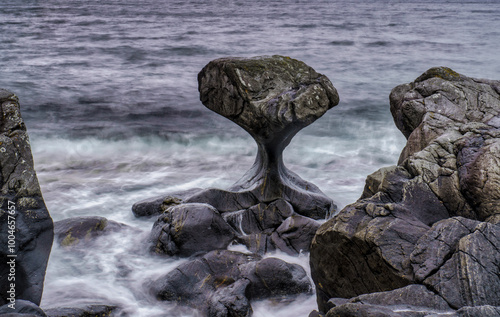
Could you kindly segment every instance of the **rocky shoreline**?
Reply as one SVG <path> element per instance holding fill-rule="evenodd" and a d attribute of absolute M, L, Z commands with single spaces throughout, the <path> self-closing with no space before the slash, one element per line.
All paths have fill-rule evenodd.
<path fill-rule="evenodd" d="M 317 293 L 319 310 L 327 316 L 417 316 L 435 315 L 460 316 L 496 316 L 500 314 L 500 230 L 499 224 L 500 184 L 500 81 L 484 80 L 469 78 L 444 67 L 430 69 L 411 83 L 394 88 L 390 96 L 391 110 L 396 124 L 408 140 L 397 166 L 384 168 L 367 177 L 364 193 L 358 201 L 346 207 L 336 216 L 320 227 L 312 243 L 310 262 Z M 401 313 L 401 306 L 406 307 Z"/>
<path fill-rule="evenodd" d="M 360 199 L 337 213 L 335 204 L 316 187 L 286 168 L 281 154 L 295 134 L 339 103 L 339 97 L 330 80 L 302 62 L 281 55 L 252 58 L 225 58 L 211 61 L 198 75 L 200 99 L 206 107 L 237 123 L 255 139 L 258 152 L 254 165 L 237 183 L 227 189 L 196 189 L 146 199 L 131 206 L 134 216 L 152 220 L 152 231 L 143 246 L 156 256 L 187 258 L 185 262 L 161 276 L 143 283 L 151 298 L 198 309 L 203 316 L 252 316 L 252 301 L 268 298 L 283 299 L 316 292 L 319 309 L 309 316 L 500 316 L 500 88 L 500 81 L 473 79 L 443 67 L 429 69 L 413 82 L 395 87 L 390 96 L 390 106 L 396 125 L 408 140 L 397 165 L 380 169 L 367 177 L 365 188 Z M 100 217 L 69 218 L 52 224 L 37 182 L 25 127 L 19 112 L 19 103 L 14 94 L 1 89 L 2 118 L 1 155 L 2 217 L 1 239 L 7 246 L 9 201 L 15 202 L 18 244 L 16 251 L 21 279 L 15 286 L 16 308 L 11 309 L 2 289 L 0 315 L 5 316 L 127 316 L 126 312 L 113 305 L 97 305 L 39 309 L 45 269 L 53 240 L 69 252 L 75 252 L 112 232 L 127 230 L 134 234 L 134 228 Z M 277 250 L 293 256 L 310 252 L 311 281 L 303 267 L 265 255 Z M 9 267 L 1 263 L 2 285 L 6 285 Z M 249 252 L 229 251 L 228 246 L 240 244 Z M 2 256 L 7 260 L 8 250 L 2 250 Z M 321 219 L 330 219 L 321 225 Z"/>

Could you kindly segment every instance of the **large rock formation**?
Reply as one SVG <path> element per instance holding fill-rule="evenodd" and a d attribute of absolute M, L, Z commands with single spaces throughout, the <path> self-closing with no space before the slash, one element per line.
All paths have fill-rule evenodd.
<path fill-rule="evenodd" d="M 46 267 L 52 244 L 53 236 L 53 222 L 44 203 L 36 175 L 33 166 L 33 160 L 25 125 L 21 116 L 18 98 L 8 91 L 0 89 L 0 103 L 1 107 L 0 132 L 0 224 L 0 306 L 11 304 L 15 298 L 21 306 L 23 300 L 39 305 L 41 298 Z"/>
<path fill-rule="evenodd" d="M 260 202 L 267 203 L 283 197 L 291 203 L 297 213 L 317 219 L 326 217 L 331 211 L 333 207 L 331 200 L 324 196 L 316 186 L 303 180 L 284 166 L 282 156 L 283 151 L 296 133 L 319 118 L 328 110 L 339 103 L 339 98 L 336 90 L 326 76 L 317 73 L 303 62 L 282 56 L 248 58 L 224 58 L 212 61 L 202 69 L 198 76 L 200 99 L 206 107 L 231 120 L 246 130 L 257 142 L 258 152 L 254 165 L 238 182 L 229 189 L 229 193 L 221 192 L 220 195 L 212 191 L 199 194 L 192 199 L 209 203 L 221 211 L 234 211 L 234 207 L 220 201 L 218 196 L 230 195 L 233 201 L 239 205 L 237 209 L 248 208 Z"/>
<path fill-rule="evenodd" d="M 292 254 L 308 251 L 313 236 L 319 226 L 317 219 L 325 219 L 333 213 L 336 207 L 331 199 L 327 197 L 314 185 L 303 180 L 284 166 L 282 152 L 297 132 L 314 121 L 339 102 L 338 94 L 328 79 L 300 61 L 281 56 L 247 58 L 224 58 L 212 61 L 198 75 L 200 98 L 205 106 L 235 122 L 247 131 L 257 142 L 258 152 L 254 165 L 237 183 L 227 190 L 213 188 L 168 195 L 143 201 L 135 204 L 132 210 L 137 217 L 163 213 L 155 224 L 151 236 L 152 249 L 158 253 L 186 256 L 216 249 L 224 249 L 233 241 L 246 245 L 252 252 L 263 253 L 278 250 Z"/>
<path fill-rule="evenodd" d="M 336 216 L 320 227 L 312 243 L 310 260 L 313 278 L 316 284 L 319 309 L 325 313 L 333 306 L 327 302 L 332 298 L 352 298 L 363 294 L 396 290 L 411 284 L 420 284 L 440 298 L 459 315 L 489 310 L 485 305 L 500 306 L 500 167 L 500 81 L 474 79 L 458 74 L 446 67 L 430 69 L 413 82 L 394 88 L 390 96 L 391 110 L 396 124 L 408 140 L 397 166 L 384 168 L 368 176 L 362 197 L 356 202 L 346 207 Z M 330 315 L 352 316 L 346 312 L 355 308 L 354 302 L 339 304 Z M 437 308 L 430 301 L 418 304 L 431 310 Z M 386 316 L 404 316 L 396 312 L 391 315 L 385 307 Z M 418 291 L 410 296 L 420 297 Z"/>

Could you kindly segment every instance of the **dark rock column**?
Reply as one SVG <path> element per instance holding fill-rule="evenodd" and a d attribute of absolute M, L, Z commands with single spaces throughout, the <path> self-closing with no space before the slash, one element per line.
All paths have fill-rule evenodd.
<path fill-rule="evenodd" d="M 0 227 L 0 306 L 11 303 L 11 294 L 15 294 L 15 300 L 26 300 L 39 306 L 42 294 L 45 273 L 53 239 L 53 223 L 44 202 L 33 165 L 33 160 L 26 128 L 21 116 L 18 98 L 7 90 L 0 89 L 1 120 L 0 127 Z M 9 293 L 11 289 L 15 289 L 15 293 Z"/>

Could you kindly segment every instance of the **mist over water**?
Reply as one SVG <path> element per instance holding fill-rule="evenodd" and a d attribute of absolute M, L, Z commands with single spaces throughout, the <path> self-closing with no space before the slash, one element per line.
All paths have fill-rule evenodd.
<path fill-rule="evenodd" d="M 341 103 L 295 137 L 284 153 L 285 164 L 303 178 L 316 184 L 341 207 L 355 201 L 361 194 L 366 176 L 382 167 L 395 164 L 406 140 L 393 124 L 388 97 L 392 87 L 413 80 L 430 67 L 446 66 L 467 76 L 500 79 L 500 8 L 495 1 L 357 1 L 190 1 L 117 0 L 113 1 L 81 0 L 12 1 L 0 0 L 0 87 L 14 92 L 20 97 L 21 108 L 30 136 L 35 165 L 45 200 L 54 221 L 76 216 L 97 215 L 129 225 L 132 229 L 98 239 L 90 248 L 70 252 L 54 244 L 47 273 L 42 308 L 90 303 L 115 304 L 133 316 L 179 316 L 179 310 L 170 304 L 158 302 L 148 294 L 144 283 L 166 273 L 184 260 L 154 257 L 143 249 L 154 220 L 135 219 L 131 212 L 132 204 L 143 199 L 193 187 L 227 187 L 239 179 L 253 163 L 256 150 L 255 142 L 240 128 L 228 120 L 213 113 L 200 103 L 197 88 L 197 73 L 212 59 L 227 56 L 285 55 L 301 60 L 330 78 L 340 95 Z M 254 316 L 305 316 L 316 306 L 314 296 L 287 303 L 266 301 L 253 304 Z M 295 260 L 307 267 L 308 260 L 305 254 Z M 185 316 L 197 315 L 187 309 Z"/>

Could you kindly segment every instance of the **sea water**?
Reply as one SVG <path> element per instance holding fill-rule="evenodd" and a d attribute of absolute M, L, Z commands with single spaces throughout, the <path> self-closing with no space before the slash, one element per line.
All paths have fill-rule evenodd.
<path fill-rule="evenodd" d="M 136 219 L 131 212 L 132 204 L 143 199 L 195 187 L 227 188 L 252 166 L 257 146 L 243 130 L 228 120 L 213 113 L 200 103 L 197 88 L 197 74 L 210 60 L 227 56 L 285 55 L 301 60 L 330 78 L 340 95 L 340 104 L 295 137 L 284 153 L 285 164 L 303 178 L 316 184 L 341 207 L 353 202 L 361 195 L 366 176 L 382 167 L 395 164 L 406 140 L 394 125 L 390 112 L 388 97 L 393 87 L 413 80 L 430 67 L 443 65 L 467 76 L 500 79 L 500 8 L 496 1 L 299 1 L 264 1 L 78 0 L 12 1 L 0 0 L 0 87 L 14 91 L 20 98 L 21 108 L 30 136 L 35 165 L 46 204 L 55 221 L 71 217 L 97 215 L 129 225 L 132 229 L 99 238 L 90 248 L 69 251 L 54 244 L 49 263 L 42 302 L 42 308 L 100 303 L 119 306 L 131 316 L 195 316 L 196 312 L 180 310 L 168 303 L 157 302 L 148 292 L 147 283 L 187 260 L 151 256 L 145 249 L 145 243 L 154 219 Z M 265 301 L 253 303 L 254 316 L 305 316 L 317 306 L 313 295 L 286 302 Z M 308 254 L 295 257 L 272 254 L 304 266 L 308 270 Z"/>

